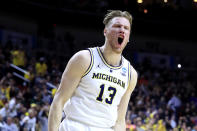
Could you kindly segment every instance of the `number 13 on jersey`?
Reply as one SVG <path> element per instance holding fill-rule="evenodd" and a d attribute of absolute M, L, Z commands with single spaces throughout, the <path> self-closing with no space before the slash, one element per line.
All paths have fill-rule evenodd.
<path fill-rule="evenodd" d="M 109 97 L 105 99 L 105 101 L 104 102 L 108 104 L 112 104 L 114 97 L 115 96 L 117 91 L 116 88 L 112 87 L 108 87 L 108 92 L 110 92 Z M 104 84 L 103 83 L 100 87 L 100 92 L 97 98 L 95 99 L 101 102 L 103 102 L 103 95 L 105 92 L 104 93 L 104 88 L 106 88 Z"/>

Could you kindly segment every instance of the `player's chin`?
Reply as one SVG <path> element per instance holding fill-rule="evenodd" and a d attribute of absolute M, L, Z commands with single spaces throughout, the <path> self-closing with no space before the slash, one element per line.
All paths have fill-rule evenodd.
<path fill-rule="evenodd" d="M 121 54 L 123 50 L 123 48 L 121 47 L 117 47 L 117 46 L 113 48 L 113 51 L 116 53 Z"/>
<path fill-rule="evenodd" d="M 123 49 L 125 48 L 126 44 L 125 43 L 121 43 L 120 45 L 120 43 L 116 43 L 115 47 L 118 49 L 124 50 Z"/>

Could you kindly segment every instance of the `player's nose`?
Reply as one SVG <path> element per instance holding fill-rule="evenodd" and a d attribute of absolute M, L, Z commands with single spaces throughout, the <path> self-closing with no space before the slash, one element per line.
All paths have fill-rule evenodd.
<path fill-rule="evenodd" d="M 124 27 L 121 27 L 119 31 L 119 33 L 124 34 L 125 30 Z"/>
<path fill-rule="evenodd" d="M 124 28 L 120 28 L 119 33 L 119 34 L 124 35 L 125 33 L 125 32 Z"/>

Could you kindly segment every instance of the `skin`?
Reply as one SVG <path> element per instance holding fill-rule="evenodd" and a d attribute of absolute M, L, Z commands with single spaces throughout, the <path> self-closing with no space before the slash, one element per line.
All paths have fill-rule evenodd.
<path fill-rule="evenodd" d="M 80 81 L 80 80 L 87 69 L 88 69 L 91 59 L 89 51 L 85 50 L 84 50 L 77 53 L 70 59 L 64 72 L 62 76 L 60 85 L 54 97 L 49 113 L 49 131 L 57 131 L 59 127 L 62 116 L 62 113 L 63 107 L 66 101 L 71 97 Z M 120 65 L 121 58 L 122 52 L 127 44 L 129 40 L 130 32 L 131 29 L 129 21 L 126 18 L 122 17 L 115 17 L 107 24 L 104 30 L 105 42 L 105 44 L 100 48 L 108 64 L 115 66 Z M 125 117 L 127 109 L 130 96 L 136 85 L 137 79 L 137 74 L 135 70 L 133 69 L 131 73 L 131 78 L 132 78 L 128 88 L 126 92 L 122 98 L 120 103 L 118 107 L 118 118 L 116 122 L 116 125 L 113 127 L 114 131 L 126 131 Z M 118 37 L 124 37 L 123 41 L 121 45 L 118 42 Z"/>
<path fill-rule="evenodd" d="M 130 23 L 126 18 L 122 17 L 116 17 L 112 19 L 106 26 L 104 30 L 104 35 L 106 39 L 104 47 L 105 46 L 111 46 L 107 48 L 111 48 L 111 51 L 114 51 L 112 52 L 117 54 L 115 55 L 121 55 L 121 54 L 123 50 L 127 44 L 129 40 L 131 27 L 130 24 Z M 124 37 L 124 39 L 121 45 L 119 44 L 118 43 L 118 37 Z"/>

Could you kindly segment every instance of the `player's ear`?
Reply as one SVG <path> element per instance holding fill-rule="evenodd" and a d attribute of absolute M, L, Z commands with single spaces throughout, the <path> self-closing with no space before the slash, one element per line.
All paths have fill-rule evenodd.
<path fill-rule="evenodd" d="M 105 27 L 104 30 L 104 36 L 106 36 L 107 29 Z"/>

